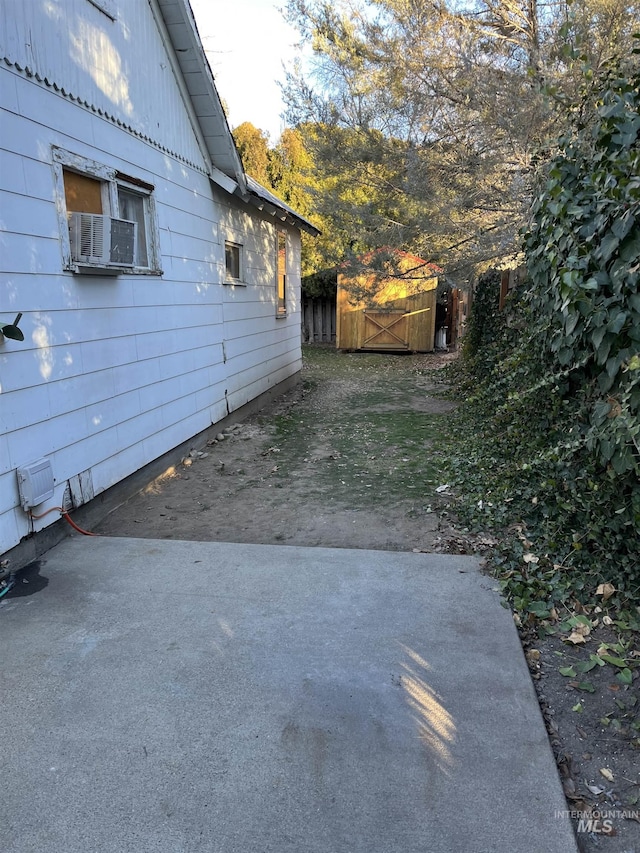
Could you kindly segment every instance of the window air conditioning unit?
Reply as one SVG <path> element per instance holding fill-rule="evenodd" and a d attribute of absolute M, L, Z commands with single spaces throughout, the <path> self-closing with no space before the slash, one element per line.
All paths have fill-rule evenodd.
<path fill-rule="evenodd" d="M 73 262 L 103 265 L 134 266 L 136 243 L 136 222 L 112 218 L 103 215 L 78 212 L 70 212 L 69 217 L 69 227 L 71 254 Z"/>

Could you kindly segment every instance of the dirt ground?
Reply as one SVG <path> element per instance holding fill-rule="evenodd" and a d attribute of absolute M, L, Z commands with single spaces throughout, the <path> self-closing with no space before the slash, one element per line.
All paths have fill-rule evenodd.
<path fill-rule="evenodd" d="M 446 415 L 455 405 L 432 392 L 439 390 L 429 375 L 432 369 L 443 366 L 450 357 L 429 355 L 403 356 L 338 354 L 330 347 L 307 348 L 301 384 L 274 404 L 245 422 L 234 424 L 206 446 L 194 448 L 189 457 L 155 481 L 107 519 L 96 531 L 107 535 L 394 550 L 444 550 L 443 527 L 435 510 L 438 465 L 429 457 L 433 434 L 446 426 Z"/>
<path fill-rule="evenodd" d="M 457 530 L 448 509 L 450 500 L 444 463 L 437 450 L 437 441 L 455 404 L 445 397 L 441 369 L 454 358 L 450 354 L 398 355 L 339 353 L 329 346 L 306 346 L 301 382 L 298 387 L 258 414 L 233 425 L 203 446 L 194 446 L 189 456 L 107 517 L 95 531 L 104 535 L 254 543 L 482 554 L 492 545 L 493 537 Z M 541 638 L 532 631 L 522 630 L 523 643 L 567 796 L 567 809 L 573 812 L 579 847 L 586 853 L 640 853 L 640 752 L 637 677 L 632 685 L 620 685 L 611 667 L 596 667 L 583 677 L 567 678 L 558 670 L 584 660 L 603 642 L 615 642 L 614 627 L 595 627 L 583 649 L 570 646 L 558 635 Z"/>

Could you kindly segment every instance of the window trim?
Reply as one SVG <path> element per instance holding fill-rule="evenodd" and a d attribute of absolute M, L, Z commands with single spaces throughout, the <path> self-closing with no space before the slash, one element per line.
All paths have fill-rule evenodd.
<path fill-rule="evenodd" d="M 162 275 L 163 271 L 160 264 L 160 245 L 158 224 L 153 186 L 142 181 L 123 174 L 115 169 L 93 160 L 53 146 L 52 154 L 56 208 L 61 238 L 61 245 L 64 270 L 79 273 L 93 273 L 105 275 Z M 63 172 L 64 168 L 103 182 L 103 205 L 107 203 L 109 211 L 103 211 L 103 215 L 119 219 L 119 204 L 118 191 L 119 187 L 144 197 L 146 201 L 145 208 L 145 223 L 147 243 L 147 266 L 129 266 L 125 267 L 109 264 L 80 263 L 72 258 Z"/>
<path fill-rule="evenodd" d="M 224 275 L 223 284 L 233 286 L 235 285 L 246 286 L 244 278 L 244 257 L 243 244 L 233 240 L 225 238 L 224 243 Z M 230 274 L 226 259 L 227 251 L 227 247 L 237 249 L 238 253 L 238 279 Z"/>

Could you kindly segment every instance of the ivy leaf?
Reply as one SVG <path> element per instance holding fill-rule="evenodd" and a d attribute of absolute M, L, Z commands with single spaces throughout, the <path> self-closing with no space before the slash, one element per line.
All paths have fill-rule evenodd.
<path fill-rule="evenodd" d="M 606 263 L 611 257 L 619 245 L 620 240 L 615 234 L 609 233 L 603 238 L 597 251 L 597 253 L 601 260 Z"/>
<path fill-rule="evenodd" d="M 617 680 L 626 685 L 631 685 L 633 681 L 633 676 L 631 671 L 629 668 L 625 668 L 618 673 L 616 675 Z"/>
<path fill-rule="evenodd" d="M 550 612 L 547 604 L 541 601 L 532 601 L 527 608 L 529 613 L 531 613 L 541 619 L 547 618 L 549 616 Z"/>
<path fill-rule="evenodd" d="M 635 218 L 632 213 L 631 209 L 627 209 L 619 218 L 615 220 L 612 226 L 612 232 L 619 240 L 623 240 L 632 228 L 635 222 Z"/>
<path fill-rule="evenodd" d="M 623 262 L 630 263 L 640 255 L 640 230 L 631 232 L 625 239 L 620 248 L 619 257 Z"/>
<path fill-rule="evenodd" d="M 624 669 L 627 665 L 625 660 L 621 658 L 612 656 L 605 654 L 601 654 L 600 658 L 607 663 Z"/>
<path fill-rule="evenodd" d="M 575 664 L 575 668 L 577 672 L 584 674 L 594 669 L 596 665 L 596 661 L 590 659 L 589 661 L 581 661 Z"/>
<path fill-rule="evenodd" d="M 626 311 L 620 310 L 612 319 L 607 326 L 608 331 L 614 334 L 618 334 L 623 327 L 626 321 L 628 315 Z"/>

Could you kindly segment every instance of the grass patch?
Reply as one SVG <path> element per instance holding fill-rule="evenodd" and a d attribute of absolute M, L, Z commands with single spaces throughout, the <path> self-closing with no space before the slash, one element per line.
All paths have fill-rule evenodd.
<path fill-rule="evenodd" d="M 427 393 L 416 384 L 415 358 L 381 354 L 341 354 L 327 348 L 305 349 L 305 397 L 303 405 L 290 413 L 277 418 L 275 442 L 279 449 L 276 477 L 282 480 L 308 475 L 310 492 L 324 494 L 353 508 L 362 508 L 406 501 L 415 509 L 430 511 L 436 488 L 444 476 L 442 459 L 437 449 L 442 434 L 446 429 L 447 415 L 415 410 L 416 394 L 424 401 Z"/>

